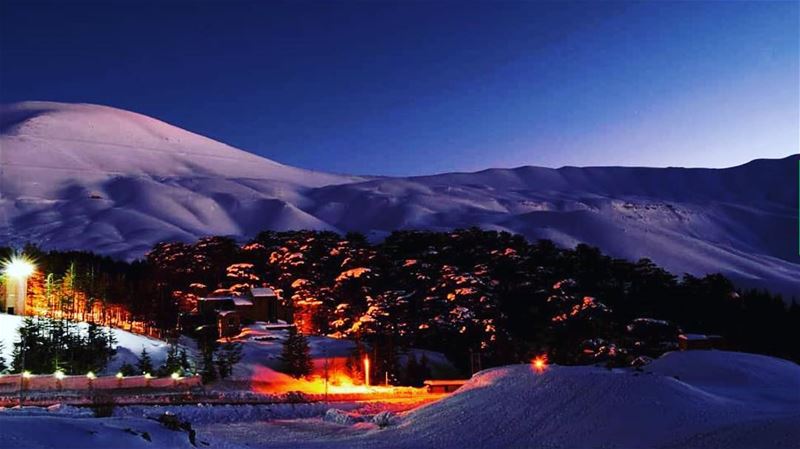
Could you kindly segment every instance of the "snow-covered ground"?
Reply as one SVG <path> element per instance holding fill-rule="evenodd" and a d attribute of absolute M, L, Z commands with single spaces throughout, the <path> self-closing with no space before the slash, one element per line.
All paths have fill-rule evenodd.
<path fill-rule="evenodd" d="M 798 155 L 779 160 L 760 160 L 728 169 L 587 167 L 492 169 L 474 173 L 456 173 L 406 178 L 341 176 L 288 167 L 141 115 L 103 106 L 32 102 L 3 106 L 0 110 L 0 244 L 35 242 L 49 248 L 85 249 L 125 258 L 142 256 L 155 242 L 171 240 L 191 241 L 205 235 L 230 235 L 248 238 L 261 230 L 320 229 L 363 232 L 380 237 L 395 229 L 448 229 L 473 225 L 519 233 L 531 239 L 547 238 L 569 248 L 582 241 L 598 247 L 613 256 L 632 260 L 647 257 L 676 274 L 722 272 L 744 287 L 761 287 L 791 295 L 800 295 L 800 259 L 796 243 L 798 191 L 789 187 L 796 178 Z"/>
<path fill-rule="evenodd" d="M 113 334 L 117 341 L 117 353 L 106 368 L 105 372 L 100 374 L 115 374 L 123 363 L 136 364 L 142 349 L 146 349 L 156 367 L 160 366 L 166 358 L 169 348 L 169 344 L 163 341 L 117 329 L 112 329 Z M 10 365 L 14 342 L 18 339 L 17 331 L 23 322 L 23 317 L 19 316 L 0 313 L 0 342 L 3 346 L 3 350 L 0 356 L 5 358 L 6 362 Z"/>
<path fill-rule="evenodd" d="M 204 407 L 170 406 L 147 409 L 132 407 L 118 409 L 114 418 L 92 419 L 69 410 L 38 411 L 34 418 L 29 410 L 0 412 L 0 434 L 17 447 L 111 447 L 123 449 L 131 447 L 186 448 L 186 434 L 167 431 L 148 419 L 167 410 L 193 422 L 199 440 L 217 448 L 454 448 L 754 448 L 796 448 L 800 437 L 800 365 L 770 357 L 722 351 L 671 352 L 641 370 L 550 366 L 540 372 L 527 365 L 506 366 L 480 372 L 456 393 L 437 402 L 382 419 L 375 419 L 381 407 L 350 404 Z M 51 426 L 67 438 L 40 431 L 42 425 Z M 154 438 L 151 444 L 140 438 L 145 430 Z"/>
<path fill-rule="evenodd" d="M 57 448 L 62 449 L 153 449 L 158 448 L 167 449 L 196 448 L 190 443 L 187 433 L 169 430 L 154 420 L 139 418 L 112 418 L 96 419 L 86 416 L 83 412 L 71 413 L 48 412 L 41 409 L 0 410 L 0 447 L 6 448 L 33 449 Z"/>

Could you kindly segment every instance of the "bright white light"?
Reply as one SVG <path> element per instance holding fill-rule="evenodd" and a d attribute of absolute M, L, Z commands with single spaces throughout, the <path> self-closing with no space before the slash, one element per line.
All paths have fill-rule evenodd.
<path fill-rule="evenodd" d="M 122 379 L 124 376 L 122 372 L 118 372 L 116 375 L 116 376 L 118 379 Z"/>
<path fill-rule="evenodd" d="M 175 373 L 172 373 L 171 377 L 173 380 L 177 380 L 180 379 L 180 374 L 178 372 L 173 372 Z"/>
<path fill-rule="evenodd" d="M 87 373 L 86 377 L 91 380 L 96 378 L 95 374 L 91 371 Z"/>
<path fill-rule="evenodd" d="M 30 378 L 32 374 L 31 375 L 30 371 L 24 371 L 22 374 L 23 377 L 26 378 Z"/>
<path fill-rule="evenodd" d="M 153 376 L 149 373 L 145 373 L 144 376 L 147 379 L 151 379 L 152 377 Z"/>
<path fill-rule="evenodd" d="M 63 380 L 65 376 L 65 374 L 61 371 L 56 371 L 54 374 L 55 378 L 59 380 Z"/>
<path fill-rule="evenodd" d="M 20 279 L 26 278 L 33 274 L 35 270 L 35 266 L 29 261 L 23 258 L 15 256 L 3 263 L 3 273 L 11 278 Z"/>

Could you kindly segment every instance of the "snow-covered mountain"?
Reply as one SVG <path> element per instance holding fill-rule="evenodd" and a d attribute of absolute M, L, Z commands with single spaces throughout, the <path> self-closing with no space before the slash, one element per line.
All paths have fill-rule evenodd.
<path fill-rule="evenodd" d="M 322 229 L 365 232 L 378 237 L 398 228 L 442 230 L 473 225 L 520 233 L 532 239 L 549 238 L 566 247 L 585 241 L 615 256 L 630 259 L 648 257 L 677 274 L 723 272 L 745 287 L 764 287 L 790 295 L 800 295 L 800 257 L 798 253 L 798 155 L 779 160 L 759 160 L 728 169 L 638 168 L 604 167 L 554 169 L 526 167 L 404 178 L 342 176 L 288 167 L 139 114 L 96 105 L 25 102 L 0 108 L 0 244 L 20 244 L 29 241 L 51 248 L 81 248 L 125 258 L 141 256 L 153 243 L 164 240 L 189 240 L 212 234 L 248 237 L 263 229 Z"/>

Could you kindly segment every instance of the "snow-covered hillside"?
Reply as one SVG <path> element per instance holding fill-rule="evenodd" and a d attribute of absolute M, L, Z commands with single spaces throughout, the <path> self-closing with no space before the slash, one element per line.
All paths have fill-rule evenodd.
<path fill-rule="evenodd" d="M 138 357 L 143 349 L 147 351 L 156 367 L 161 366 L 165 360 L 169 349 L 168 343 L 159 340 L 117 329 L 111 329 L 117 342 L 116 346 L 117 352 L 102 374 L 115 374 L 123 363 L 136 364 Z M 21 326 L 24 317 L 0 313 L 0 343 L 3 349 L 0 354 L 10 366 L 14 344 L 18 337 L 17 329 Z"/>
<path fill-rule="evenodd" d="M 337 423 L 318 415 L 314 418 L 299 412 L 295 419 L 277 413 L 274 420 L 264 423 L 264 414 L 230 412 L 236 419 L 221 418 L 219 411 L 206 408 L 185 407 L 171 409 L 180 416 L 197 424 L 200 439 L 207 439 L 215 447 L 292 448 L 436 448 L 612 448 L 616 449 L 643 448 L 796 448 L 800 437 L 800 366 L 784 360 L 749 354 L 718 351 L 692 351 L 667 354 L 642 370 L 580 366 L 566 367 L 550 366 L 540 373 L 528 365 L 507 366 L 480 372 L 453 395 L 395 417 L 383 430 L 371 422 Z M 142 416 L 133 412 L 124 416 Z"/>
<path fill-rule="evenodd" d="M 540 373 L 526 365 L 504 367 L 481 372 L 453 396 L 410 413 L 392 440 L 406 442 L 395 447 L 415 447 L 412 440 L 425 436 L 433 447 L 535 447 L 592 448 L 711 447 L 717 448 L 792 447 L 800 438 L 800 366 L 784 360 L 749 354 L 713 351 L 668 353 L 641 372 L 628 369 L 614 370 L 590 366 L 550 367 Z M 452 423 L 452 428 L 436 433 L 443 423 Z"/>
<path fill-rule="evenodd" d="M 250 237 L 260 230 L 314 229 L 355 230 L 379 237 L 395 229 L 448 229 L 475 225 L 522 234 L 531 239 L 548 238 L 568 247 L 585 241 L 614 256 L 630 259 L 648 257 L 676 274 L 722 272 L 745 287 L 763 287 L 789 295 L 800 294 L 800 266 L 796 183 L 798 155 L 780 160 L 760 160 L 728 169 L 634 168 L 608 167 L 552 169 L 529 167 L 406 178 L 370 178 L 333 175 L 288 167 L 141 115 L 102 106 L 31 102 L 5 106 L 0 109 L 0 244 L 35 242 L 50 248 L 80 248 L 124 258 L 140 257 L 153 243 L 165 240 L 192 240 L 208 234 Z"/>

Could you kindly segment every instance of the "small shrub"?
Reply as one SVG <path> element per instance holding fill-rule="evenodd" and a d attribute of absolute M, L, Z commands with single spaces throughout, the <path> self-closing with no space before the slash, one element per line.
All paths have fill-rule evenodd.
<path fill-rule="evenodd" d="M 112 416 L 115 408 L 115 401 L 113 395 L 104 391 L 95 391 L 91 394 L 91 403 L 90 407 L 93 412 L 94 416 L 99 418 Z"/>
<path fill-rule="evenodd" d="M 309 398 L 303 393 L 298 391 L 292 391 L 284 394 L 284 401 L 291 404 L 300 403 L 305 403 L 310 402 Z"/>
<path fill-rule="evenodd" d="M 396 416 L 390 411 L 383 411 L 373 416 L 372 421 L 375 424 L 380 428 L 385 428 L 394 424 L 396 420 Z"/>
<path fill-rule="evenodd" d="M 176 431 L 187 431 L 189 442 L 194 446 L 196 446 L 196 432 L 188 421 L 181 421 L 176 415 L 167 412 L 158 416 L 157 421 L 169 430 Z"/>

